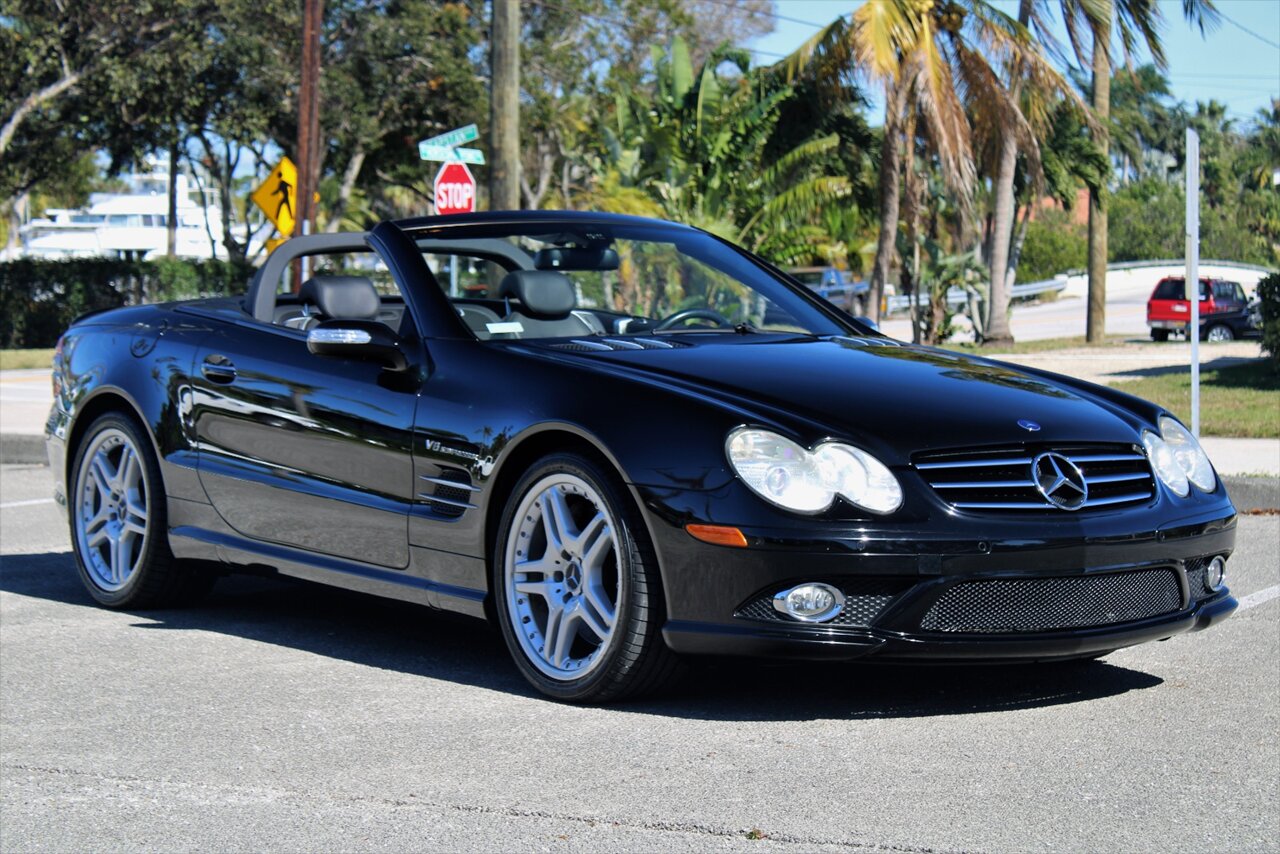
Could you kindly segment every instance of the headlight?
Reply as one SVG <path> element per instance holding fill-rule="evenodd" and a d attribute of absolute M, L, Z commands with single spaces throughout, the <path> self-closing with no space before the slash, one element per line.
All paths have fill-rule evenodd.
<path fill-rule="evenodd" d="M 821 444 L 811 451 L 780 435 L 764 430 L 740 427 L 730 433 L 726 444 L 727 454 L 734 470 L 751 489 L 767 501 L 789 510 L 804 513 L 819 513 L 830 507 L 837 495 L 864 509 L 881 514 L 893 513 L 902 503 L 902 490 L 893 474 L 876 458 L 858 448 L 833 441 Z"/>
<path fill-rule="evenodd" d="M 1173 492 L 1180 497 L 1187 496 L 1190 489 L 1187 474 L 1176 458 L 1172 447 L 1162 438 L 1150 430 L 1142 430 L 1141 438 L 1152 466 L 1160 480 Z"/>
<path fill-rule="evenodd" d="M 1205 492 L 1211 492 L 1216 486 L 1216 476 L 1208 456 L 1193 435 L 1177 420 L 1168 416 L 1162 416 L 1158 422 L 1161 434 L 1190 482 Z"/>

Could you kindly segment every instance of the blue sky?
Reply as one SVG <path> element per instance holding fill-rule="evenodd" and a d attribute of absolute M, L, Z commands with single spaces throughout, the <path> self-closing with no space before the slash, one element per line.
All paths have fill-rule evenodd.
<path fill-rule="evenodd" d="M 1272 97 L 1280 97 L 1280 0 L 1217 0 L 1216 5 L 1225 17 L 1217 29 L 1202 38 L 1198 30 L 1182 19 L 1181 0 L 1159 0 L 1165 19 L 1163 36 L 1173 97 L 1190 103 L 1215 99 L 1226 104 L 1233 119 L 1250 121 L 1258 110 L 1268 106 Z M 790 52 L 818 30 L 813 24 L 825 24 L 860 5 L 859 0 L 776 0 L 776 31 L 750 43 L 759 63 L 769 63 Z M 997 0 L 997 5 L 1015 15 L 1017 3 L 1011 0 Z M 872 122 L 876 124 L 881 108 L 878 98 L 874 101 Z M 1134 58 L 1135 64 L 1149 60 L 1144 53 Z"/>

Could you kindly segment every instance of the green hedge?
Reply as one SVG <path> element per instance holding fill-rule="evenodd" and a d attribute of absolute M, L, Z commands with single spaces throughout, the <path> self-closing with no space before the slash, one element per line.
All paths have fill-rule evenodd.
<path fill-rule="evenodd" d="M 1260 280 L 1257 289 L 1257 294 L 1260 299 L 1263 328 L 1262 337 L 1262 349 L 1271 356 L 1273 366 L 1280 371 L 1280 273 L 1272 273 Z"/>
<path fill-rule="evenodd" d="M 214 260 L 190 260 L 163 258 L 152 261 L 131 261 L 99 257 L 61 260 L 23 259 L 0 264 L 0 349 L 50 348 L 74 319 L 85 312 L 134 304 L 244 293 L 253 273 L 253 267 Z"/>

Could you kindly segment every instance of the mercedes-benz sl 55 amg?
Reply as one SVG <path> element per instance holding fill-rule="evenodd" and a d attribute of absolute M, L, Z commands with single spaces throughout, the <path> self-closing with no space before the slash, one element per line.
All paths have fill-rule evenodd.
<path fill-rule="evenodd" d="M 103 606 L 136 610 L 193 600 L 219 574 L 244 569 L 275 572 L 488 619 L 499 628 L 521 673 L 539 690 L 562 700 L 599 702 L 648 691 L 667 681 L 688 654 L 726 654 L 812 659 L 1052 661 L 1088 657 L 1210 626 L 1237 607 L 1223 582 L 1237 527 L 1234 507 L 1198 441 L 1169 411 L 1120 391 L 1053 374 L 890 339 L 824 301 L 764 261 L 698 229 L 645 219 L 578 213 L 494 213 L 382 223 L 369 232 L 295 237 L 270 255 L 243 296 L 121 308 L 79 319 L 57 346 L 47 446 L 84 586 Z"/>

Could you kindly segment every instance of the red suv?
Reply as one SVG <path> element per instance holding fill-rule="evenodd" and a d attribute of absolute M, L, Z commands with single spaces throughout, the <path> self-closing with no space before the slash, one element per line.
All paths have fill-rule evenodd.
<path fill-rule="evenodd" d="M 1200 334 L 1203 341 L 1227 341 L 1258 333 L 1252 323 L 1244 290 L 1239 283 L 1201 278 L 1200 283 Z M 1185 277 L 1168 277 L 1158 283 L 1147 304 L 1147 321 L 1153 341 L 1167 341 L 1172 331 L 1185 334 L 1189 324 L 1191 307 L 1186 295 Z"/>

